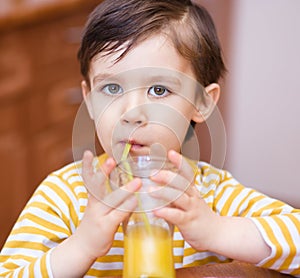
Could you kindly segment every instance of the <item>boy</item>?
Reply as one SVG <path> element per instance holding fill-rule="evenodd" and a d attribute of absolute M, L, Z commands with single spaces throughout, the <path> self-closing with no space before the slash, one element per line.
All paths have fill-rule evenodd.
<path fill-rule="evenodd" d="M 90 151 L 85 152 L 82 163 L 72 164 L 49 175 L 36 191 L 19 218 L 1 253 L 0 276 L 13 275 L 20 277 L 95 277 L 121 274 L 123 255 L 123 235 L 119 225 L 137 205 L 134 194 L 141 186 L 139 179 L 135 179 L 125 185 L 121 195 L 118 190 L 104 197 L 104 203 L 97 200 L 96 190 L 103 188 L 107 177 L 120 158 L 125 144 L 131 143 L 130 155 L 147 155 L 158 150 L 158 154 L 167 153 L 168 159 L 179 169 L 180 177 L 175 178 L 170 172 L 162 172 L 153 177 L 160 184 L 172 184 L 168 190 L 150 193 L 155 197 L 172 203 L 172 208 L 164 208 L 154 211 L 157 216 L 164 218 L 175 225 L 174 240 L 175 267 L 183 267 L 214 262 L 227 262 L 233 259 L 249 262 L 264 267 L 300 276 L 300 211 L 239 184 L 228 173 L 201 162 L 193 166 L 179 153 L 190 123 L 202 123 L 210 112 L 211 105 L 217 102 L 220 91 L 218 81 L 225 69 L 220 52 L 220 48 L 212 20 L 205 10 L 187 0 L 125 0 L 115 1 L 107 0 L 97 7 L 88 21 L 79 53 L 79 58 L 84 79 L 82 83 L 83 95 L 91 117 L 94 121 L 98 137 L 106 154 L 100 157 L 100 170 L 95 171 L 93 167 L 93 155 Z M 96 196 L 86 193 L 88 187 Z M 204 93 L 199 84 L 206 88 Z"/>

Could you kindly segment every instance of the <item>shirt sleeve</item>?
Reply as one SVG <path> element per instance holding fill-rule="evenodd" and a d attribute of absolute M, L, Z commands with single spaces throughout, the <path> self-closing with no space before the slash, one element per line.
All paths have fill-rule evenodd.
<path fill-rule="evenodd" d="M 214 195 L 214 202 L 213 206 L 216 212 L 221 215 L 247 217 L 253 221 L 266 243 L 271 249 L 271 255 L 257 264 L 258 266 L 276 270 L 288 274 L 300 277 L 300 210 L 294 208 L 278 200 L 271 198 L 252 189 L 244 187 L 239 183 L 227 172 L 223 172 L 220 176 L 220 182 L 215 189 Z"/>
<path fill-rule="evenodd" d="M 60 177 L 53 174 L 47 177 L 44 182 L 40 185 L 27 204 L 13 228 L 0 254 L 0 277 L 53 277 L 51 270 L 50 261 L 51 250 L 74 232 L 78 219 L 77 220 L 76 196 L 69 186 Z"/>

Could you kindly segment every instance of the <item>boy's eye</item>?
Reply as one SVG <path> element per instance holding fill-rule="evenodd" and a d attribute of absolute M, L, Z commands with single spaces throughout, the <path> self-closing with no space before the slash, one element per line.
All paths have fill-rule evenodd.
<path fill-rule="evenodd" d="M 123 92 L 123 90 L 121 86 L 117 84 L 109 84 L 105 86 L 101 89 L 105 92 L 104 93 L 108 94 L 113 95 L 119 94 Z"/>
<path fill-rule="evenodd" d="M 154 85 L 156 86 L 152 86 L 149 90 L 149 93 L 153 96 L 159 97 L 163 97 L 169 94 L 170 93 L 168 89 L 163 86 L 159 85 Z"/>

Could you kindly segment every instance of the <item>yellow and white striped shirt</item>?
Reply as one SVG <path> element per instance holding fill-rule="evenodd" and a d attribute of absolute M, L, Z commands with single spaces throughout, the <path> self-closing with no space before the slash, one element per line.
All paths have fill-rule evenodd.
<path fill-rule="evenodd" d="M 75 232 L 83 216 L 87 203 L 87 192 L 81 176 L 81 163 L 72 163 L 48 176 L 37 189 L 18 219 L 1 252 L 0 259 L 0 277 L 52 277 L 50 262 L 50 254 L 52 249 Z M 195 164 L 196 174 L 196 186 L 209 206 L 219 215 L 249 217 L 256 225 L 267 244 L 271 247 L 271 255 L 260 262 L 258 266 L 265 267 L 300 277 L 300 210 L 295 209 L 284 203 L 266 196 L 252 189 L 244 187 L 234 179 L 228 172 L 217 169 L 203 162 L 199 162 Z M 193 266 L 216 262 L 228 262 L 232 259 L 210 252 L 199 252 L 190 247 L 176 228 L 174 234 L 174 256 L 176 268 Z M 112 247 L 106 255 L 97 259 L 84 277 L 95 277 L 121 275 L 123 258 L 123 230 L 119 228 L 115 236 Z"/>

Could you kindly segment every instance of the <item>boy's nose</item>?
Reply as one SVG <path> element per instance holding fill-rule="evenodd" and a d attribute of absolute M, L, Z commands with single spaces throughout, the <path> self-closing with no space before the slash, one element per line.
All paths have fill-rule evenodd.
<path fill-rule="evenodd" d="M 132 107 L 128 110 L 122 115 L 121 120 L 122 124 L 137 125 L 143 125 L 148 122 L 147 121 L 146 110 L 145 105 L 138 105 L 140 106 Z"/>

